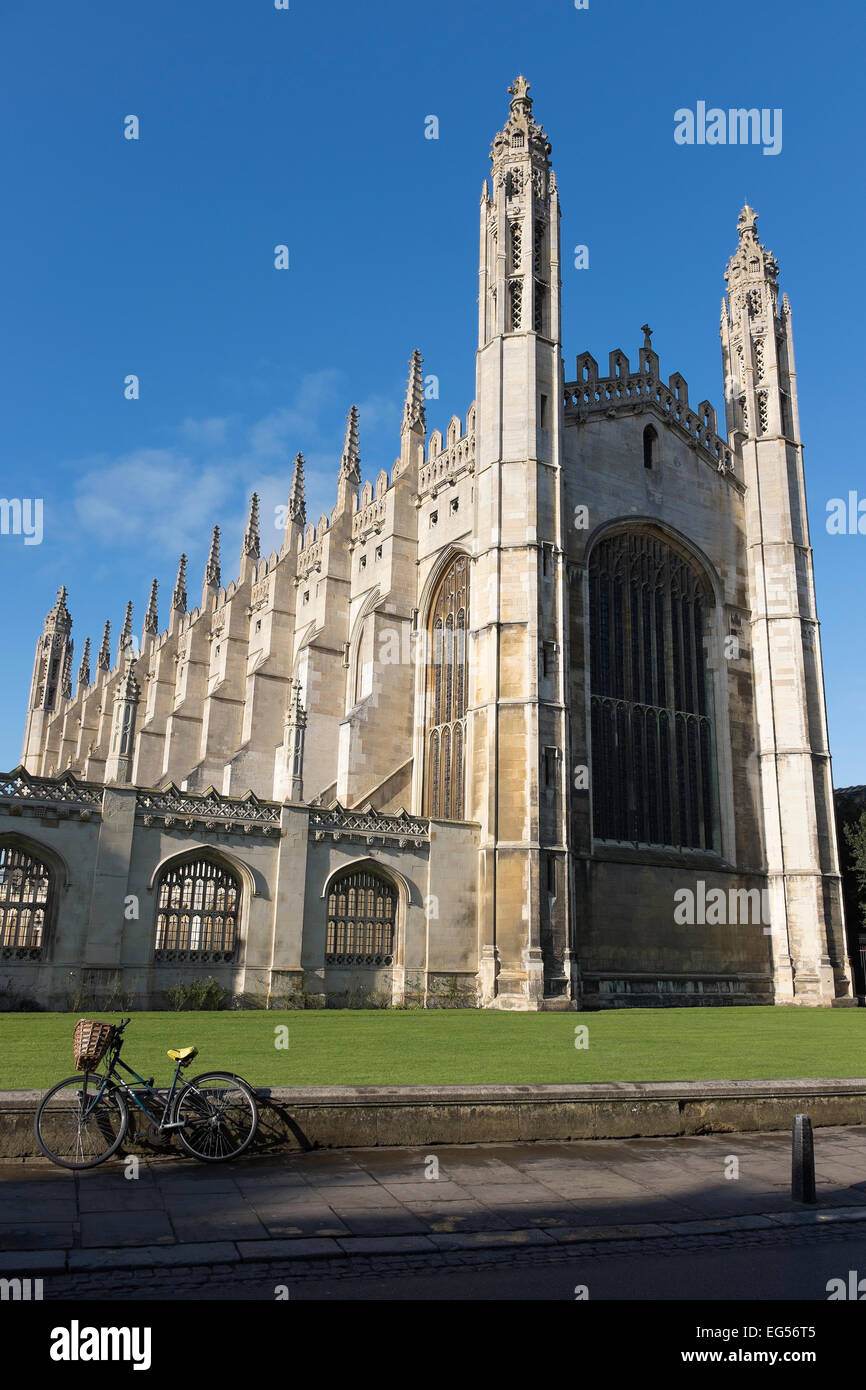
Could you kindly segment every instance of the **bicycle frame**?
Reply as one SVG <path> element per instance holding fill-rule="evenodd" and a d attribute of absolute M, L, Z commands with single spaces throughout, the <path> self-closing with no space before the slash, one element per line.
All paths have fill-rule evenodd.
<path fill-rule="evenodd" d="M 132 1099 L 149 1120 L 153 1122 L 154 1118 L 133 1089 L 118 1072 L 117 1068 L 120 1068 L 135 1079 L 155 1100 L 160 1101 L 162 1097 L 156 1089 L 120 1058 L 121 1042 L 113 1046 L 113 1056 L 110 1051 L 106 1075 L 101 1078 L 101 1084 L 92 1102 L 84 1111 L 85 1118 L 91 1113 L 109 1086 L 118 1087 Z M 182 1062 L 177 1062 L 169 1091 L 163 1107 L 162 1117 L 158 1123 L 159 1132 L 183 1127 L 183 1122 L 172 1122 L 168 1120 L 182 1066 Z M 86 1098 L 87 1088 L 85 1082 L 84 1093 Z"/>

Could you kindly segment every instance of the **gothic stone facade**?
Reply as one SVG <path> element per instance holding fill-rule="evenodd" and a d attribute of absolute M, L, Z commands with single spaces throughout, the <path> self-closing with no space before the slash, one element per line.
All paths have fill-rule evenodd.
<path fill-rule="evenodd" d="M 398 461 L 362 484 L 358 413 L 351 409 L 332 513 L 307 524 L 302 455 L 296 460 L 281 551 L 262 556 L 254 497 L 237 580 L 221 585 L 219 530 L 215 530 L 199 605 L 190 609 L 182 556 L 167 627 L 159 629 L 155 582 L 137 647 L 129 608 L 113 663 L 107 627 L 92 674 L 88 641 L 73 693 L 71 620 L 62 589 L 38 643 L 21 766 L 0 784 L 0 938 L 7 992 L 58 1004 L 77 972 L 155 1005 L 177 981 L 211 974 L 236 994 L 347 996 L 362 988 L 394 1001 L 455 1002 L 514 1009 L 765 1002 L 830 1005 L 850 1000 L 818 631 L 808 533 L 790 307 L 749 206 L 742 210 L 720 318 L 727 418 L 721 435 L 710 403 L 692 406 L 681 374 L 663 378 L 647 325 L 636 365 L 616 349 L 605 374 L 586 352 L 567 381 L 562 359 L 560 209 L 549 146 L 520 77 L 481 197 L 476 398 L 465 416 L 428 435 L 421 356 L 412 354 Z"/>

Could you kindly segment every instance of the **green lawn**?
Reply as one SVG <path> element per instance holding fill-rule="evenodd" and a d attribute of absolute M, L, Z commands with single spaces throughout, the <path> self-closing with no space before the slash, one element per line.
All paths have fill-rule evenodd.
<path fill-rule="evenodd" d="M 137 1013 L 127 1029 L 124 1058 L 145 1075 L 167 1081 L 171 1069 L 165 1049 L 194 1044 L 200 1049 L 192 1070 L 233 1069 L 257 1085 L 553 1083 L 743 1078 L 866 1077 L 866 1010 L 744 1007 L 614 1011 L 589 1013 L 510 1013 L 468 1010 Z M 0 1014 L 0 1089 L 42 1089 L 72 1073 L 72 1036 L 75 1014 Z M 575 1027 L 587 1025 L 589 1048 L 575 1049 Z M 288 1027 L 289 1048 L 275 1048 L 276 1029 Z M 113 1021 L 117 1014 L 90 1015 Z"/>

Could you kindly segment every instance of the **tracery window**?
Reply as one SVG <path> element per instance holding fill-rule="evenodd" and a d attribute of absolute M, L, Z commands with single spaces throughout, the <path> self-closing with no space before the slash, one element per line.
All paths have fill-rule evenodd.
<path fill-rule="evenodd" d="M 465 812 L 465 749 L 469 667 L 468 662 L 469 558 L 461 555 L 453 560 L 442 579 L 430 612 L 426 704 L 425 814 L 436 818 L 462 820 Z"/>
<path fill-rule="evenodd" d="M 509 282 L 509 310 L 510 316 L 509 331 L 518 331 L 522 326 L 522 298 L 523 288 L 521 280 L 516 279 Z"/>
<path fill-rule="evenodd" d="M 157 891 L 156 948 L 157 959 L 171 959 L 178 953 L 202 955 L 208 958 L 230 959 L 235 952 L 241 893 L 240 883 L 236 875 L 223 865 L 203 857 L 169 865 L 160 876 Z"/>
<path fill-rule="evenodd" d="M 22 847 L 0 845 L 0 947 L 24 955 L 40 955 L 43 947 L 48 909 L 53 888 L 53 875 L 48 865 Z"/>
<path fill-rule="evenodd" d="M 397 890 L 392 881 L 370 869 L 352 869 L 344 872 L 335 879 L 329 892 L 326 937 L 326 965 L 390 965 L 393 961 L 396 922 Z"/>
<path fill-rule="evenodd" d="M 602 540 L 593 550 L 589 570 L 590 610 L 593 831 L 596 839 L 711 850 L 719 848 L 715 750 L 711 694 L 704 642 L 706 615 L 714 600 L 702 573 L 678 550 L 650 531 L 615 534 Z"/>

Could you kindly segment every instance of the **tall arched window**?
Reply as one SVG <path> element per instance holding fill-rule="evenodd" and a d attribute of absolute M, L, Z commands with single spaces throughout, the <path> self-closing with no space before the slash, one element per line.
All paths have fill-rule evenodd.
<path fill-rule="evenodd" d="M 241 895 L 241 887 L 238 877 L 223 864 L 200 857 L 168 865 L 159 878 L 157 889 L 156 959 L 173 959 L 176 953 L 192 954 L 217 959 L 230 959 L 235 952 Z"/>
<path fill-rule="evenodd" d="M 47 918 L 53 887 L 53 874 L 46 863 L 23 847 L 12 845 L 0 845 L 0 946 L 15 954 L 38 957 L 43 949 Z"/>
<path fill-rule="evenodd" d="M 328 898 L 328 914 L 326 936 L 326 965 L 380 966 L 393 964 L 398 894 L 393 882 L 370 868 L 346 870 L 333 881 Z"/>
<path fill-rule="evenodd" d="M 455 557 L 444 575 L 431 608 L 428 630 L 428 656 L 426 706 L 425 814 L 436 818 L 462 820 L 465 813 L 465 746 L 468 685 L 469 558 L 460 555 Z"/>
<path fill-rule="evenodd" d="M 719 847 L 715 753 L 710 681 L 704 645 L 706 614 L 714 599 L 704 576 L 685 555 L 652 532 L 620 532 L 601 540 L 592 552 L 589 569 L 590 612 L 593 829 L 596 839 L 715 850 Z"/>
<path fill-rule="evenodd" d="M 644 467 L 647 469 L 652 469 L 656 460 L 656 452 L 658 435 L 656 430 L 652 425 L 648 425 L 644 430 L 643 435 L 643 453 Z"/>

